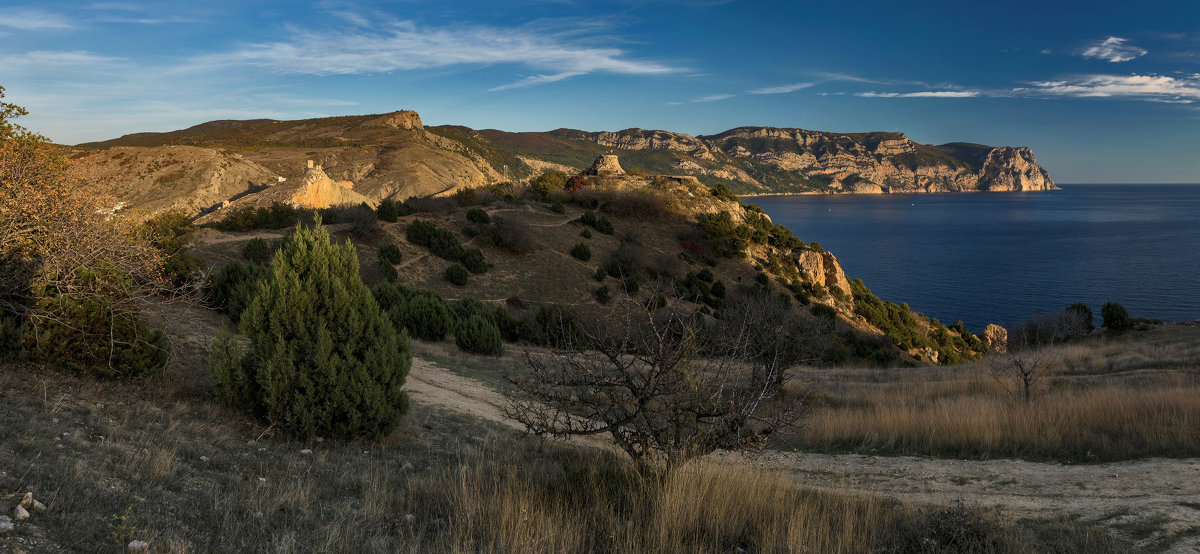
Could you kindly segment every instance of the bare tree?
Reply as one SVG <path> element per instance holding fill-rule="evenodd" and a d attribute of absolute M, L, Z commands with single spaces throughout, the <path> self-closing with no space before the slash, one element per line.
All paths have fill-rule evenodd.
<path fill-rule="evenodd" d="M 622 296 L 614 310 L 587 329 L 589 349 L 560 350 L 547 354 L 526 353 L 528 371 L 508 376 L 513 386 L 505 413 L 539 436 L 561 437 L 606 434 L 644 470 L 668 473 L 690 459 L 719 449 L 740 450 L 762 445 L 771 433 L 794 424 L 801 414 L 802 400 L 785 398 L 783 392 L 791 358 L 754 337 L 755 331 L 740 327 L 754 324 L 750 319 L 706 325 L 705 319 L 680 302 L 658 307 L 656 302 Z M 662 286 L 650 287 L 650 299 L 661 294 Z"/>
<path fill-rule="evenodd" d="M 1028 336 L 1024 334 L 1012 337 L 1005 352 L 995 354 L 988 360 L 988 367 L 993 377 L 1011 394 L 1022 395 L 1026 403 L 1032 402 L 1032 391 L 1043 378 L 1048 369 L 1057 358 L 1053 340 L 1044 344 L 1035 344 L 1021 338 Z"/>

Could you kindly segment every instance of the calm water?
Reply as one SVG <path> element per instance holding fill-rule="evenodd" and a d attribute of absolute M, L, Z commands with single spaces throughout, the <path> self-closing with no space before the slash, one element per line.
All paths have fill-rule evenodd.
<path fill-rule="evenodd" d="M 1064 191 L 1023 193 L 760 197 L 746 198 L 805 241 L 816 241 L 839 257 L 849 278 L 862 278 L 878 297 L 899 303 L 907 301 L 914 309 L 948 324 L 960 318 L 975 332 L 991 322 L 1009 325 L 1036 313 L 1052 312 L 1078 300 L 1090 305 L 1098 320 L 1101 304 L 1111 300 L 1123 304 L 1133 317 L 1151 317 L 1175 322 L 1200 319 L 1200 185 L 1063 185 Z"/>

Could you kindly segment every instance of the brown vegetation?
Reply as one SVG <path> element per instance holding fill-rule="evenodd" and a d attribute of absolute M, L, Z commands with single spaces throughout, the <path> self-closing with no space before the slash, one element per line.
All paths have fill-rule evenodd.
<path fill-rule="evenodd" d="M 803 432 L 786 442 L 804 448 L 941 455 L 974 458 L 1010 457 L 1089 461 L 1111 461 L 1156 456 L 1200 456 L 1200 352 L 1199 329 L 1193 326 L 1161 327 L 1135 337 L 1095 338 L 1076 344 L 1050 347 L 1044 374 L 1027 403 L 1020 388 L 1015 394 L 995 379 L 985 363 L 947 368 L 813 371 L 806 373 L 814 379 L 814 408 Z"/>

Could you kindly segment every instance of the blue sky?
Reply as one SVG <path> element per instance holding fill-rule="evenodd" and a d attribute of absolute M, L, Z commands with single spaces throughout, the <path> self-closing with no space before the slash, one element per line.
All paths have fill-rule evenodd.
<path fill-rule="evenodd" d="M 298 118 L 415 109 L 427 124 L 454 124 L 519 131 L 568 127 L 599 131 L 641 126 L 704 135 L 747 124 L 848 132 L 876 130 L 901 131 L 922 144 L 964 141 L 998 145 L 1029 145 L 1058 182 L 1200 182 L 1200 2 L 929 2 L 573 1 L 259 1 L 249 0 L 80 2 L 0 0 L 0 82 L 11 101 L 31 109 L 23 124 L 65 144 L 105 139 L 132 132 L 173 130 L 213 119 Z"/>

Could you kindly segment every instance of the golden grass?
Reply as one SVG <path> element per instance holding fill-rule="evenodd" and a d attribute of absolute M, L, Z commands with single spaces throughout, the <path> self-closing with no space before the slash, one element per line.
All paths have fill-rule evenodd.
<path fill-rule="evenodd" d="M 848 370 L 819 374 L 814 371 L 814 407 L 802 431 L 788 442 L 806 448 L 907 453 L 969 457 L 1016 457 L 1069 460 L 1119 460 L 1155 456 L 1200 456 L 1200 345 L 1194 335 L 1167 328 L 1138 340 L 1098 340 L 1055 348 L 1053 360 L 1029 403 L 1002 386 L 983 364 L 956 367 L 895 370 Z"/>
<path fill-rule="evenodd" d="M 119 551 L 131 539 L 148 540 L 155 552 L 695 552 L 766 551 L 827 552 L 919 551 L 931 536 L 944 542 L 950 534 L 931 533 L 925 522 L 943 512 L 874 497 L 809 490 L 787 473 L 734 465 L 691 464 L 661 482 L 640 477 L 617 455 L 524 438 L 500 426 L 418 404 L 399 430 L 382 443 L 299 443 L 262 436 L 264 430 L 242 416 L 187 397 L 166 398 L 154 386 L 98 384 L 59 374 L 47 386 L 51 404 L 26 374 L 33 367 L 0 366 L 0 506 L 10 505 L 29 489 L 49 508 L 31 521 L 38 529 L 0 537 L 0 551 L 18 546 L 27 551 Z M 977 509 L 962 529 L 1003 551 L 1047 550 L 1042 538 L 1030 544 L 1027 529 L 1045 529 L 1041 522 L 1007 525 Z M 1073 526 L 1053 531 L 1070 545 L 1066 552 L 1120 551 L 1111 535 Z M 957 551 L 986 550 L 975 543 L 961 543 Z"/>

